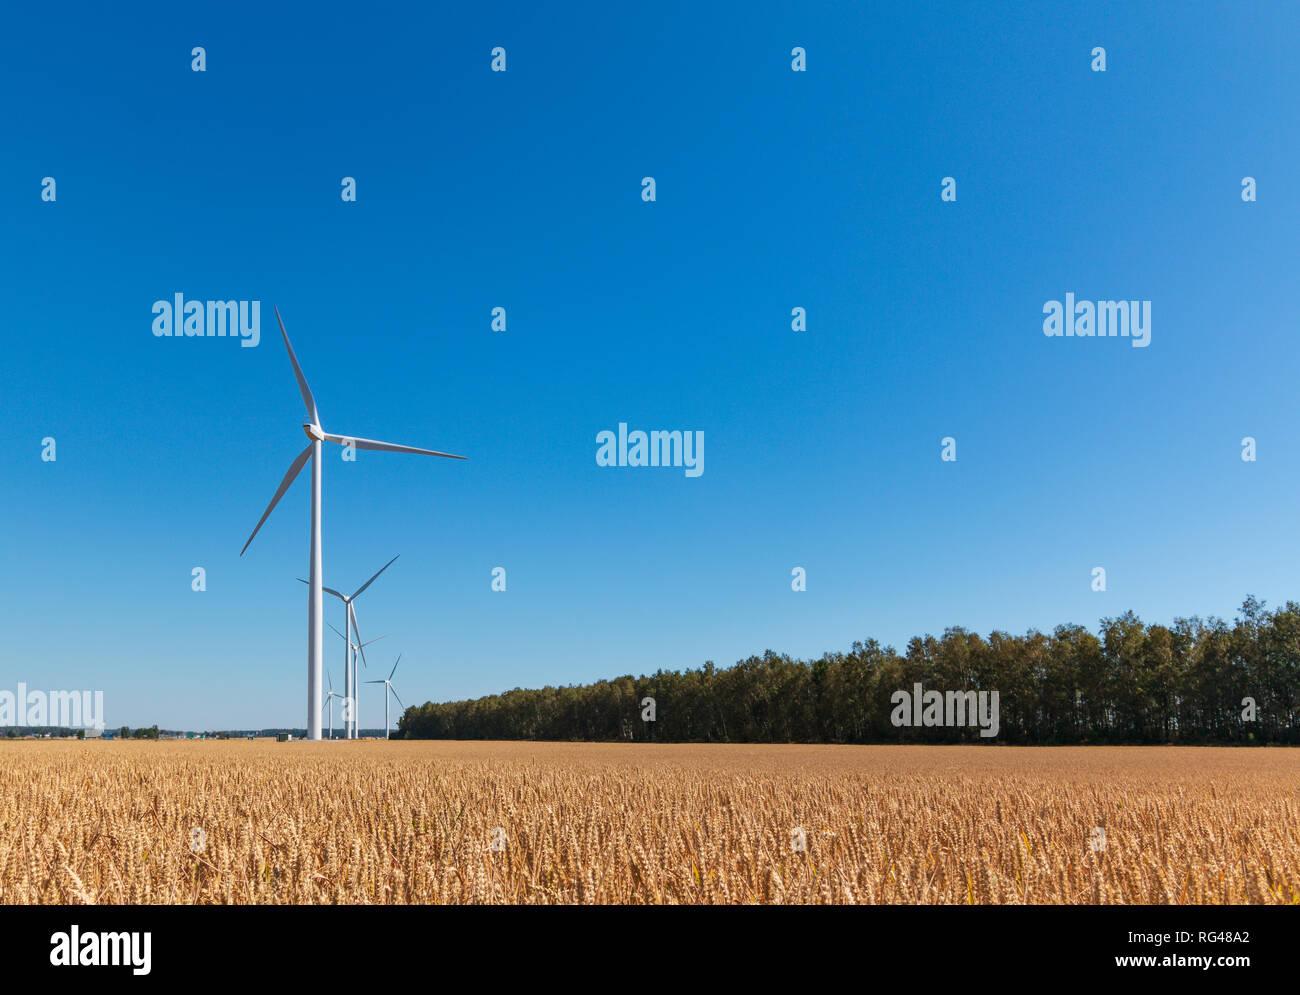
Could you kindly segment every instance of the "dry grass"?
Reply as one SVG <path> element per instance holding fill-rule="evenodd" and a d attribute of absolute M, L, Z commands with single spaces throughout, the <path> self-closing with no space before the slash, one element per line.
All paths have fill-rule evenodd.
<path fill-rule="evenodd" d="M 1246 749 L 735 746 L 498 743 L 0 742 L 0 903 L 1188 903 L 1300 903 L 1300 751 Z M 1105 827 L 1106 849 L 1095 854 L 1088 843 L 1096 826 Z M 505 829 L 504 850 L 490 848 L 494 827 Z M 803 828 L 807 850 L 794 850 L 794 827 Z"/>

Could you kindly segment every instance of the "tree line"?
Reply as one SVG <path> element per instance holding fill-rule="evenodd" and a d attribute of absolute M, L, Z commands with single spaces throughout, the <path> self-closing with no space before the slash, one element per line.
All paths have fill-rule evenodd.
<path fill-rule="evenodd" d="M 409 738 L 604 741 L 625 739 L 696 742 L 1113 744 L 1300 744 L 1300 604 L 1289 602 L 1273 612 L 1250 596 L 1231 625 L 1220 619 L 1179 619 L 1171 626 L 1143 623 L 1132 612 L 1101 620 L 1096 634 L 1079 625 L 1059 625 L 1050 635 L 1033 630 L 1021 636 L 995 631 L 987 638 L 956 626 L 939 637 L 912 637 L 903 653 L 870 640 L 808 662 L 770 651 L 719 669 L 709 660 L 701 668 L 613 678 L 587 685 L 514 690 L 473 700 L 426 704 L 407 708 L 398 723 L 399 735 Z M 926 691 L 999 691 L 1000 728 L 996 739 L 981 739 L 974 727 L 895 727 L 893 694 L 920 683 Z M 643 720 L 648 698 L 653 700 L 653 722 Z"/>

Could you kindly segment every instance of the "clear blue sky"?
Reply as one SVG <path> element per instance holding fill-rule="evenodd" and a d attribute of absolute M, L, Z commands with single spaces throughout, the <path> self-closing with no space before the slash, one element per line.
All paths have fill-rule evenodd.
<path fill-rule="evenodd" d="M 392 632 L 366 673 L 404 653 L 395 683 L 407 704 L 737 659 L 769 648 L 809 657 L 871 636 L 892 644 L 951 625 L 1019 631 L 1135 610 L 1148 621 L 1233 612 L 1248 592 L 1275 603 L 1297 596 L 1297 485 L 1297 8 L 1288 4 L 1092 4 L 1087 11 L 904 4 L 662 5 L 627 7 L 515 4 L 469 14 L 375 3 L 281 13 L 258 3 L 6 12 L 0 22 L 0 281 L 4 302 L 0 466 L 0 687 L 103 688 L 108 722 L 198 728 L 304 725 L 308 478 L 298 480 L 241 560 L 239 550 L 301 445 L 303 410 L 270 308 L 280 307 L 328 430 L 467 454 L 468 463 L 372 452 L 324 463 L 325 582 L 351 590 L 397 552 L 402 557 L 357 604 L 364 635 Z M 153 337 L 151 305 L 180 291 L 189 298 L 262 300 L 262 343 Z M 1044 337 L 1042 305 L 1065 296 L 1152 300 L 1152 344 Z M 597 467 L 595 435 L 618 426 L 703 431 L 706 472 Z M 339 688 L 342 642 L 327 631 L 327 664 Z M 380 724 L 381 693 L 370 687 L 361 724 Z M 939 461 L 942 437 L 958 439 L 957 463 Z M 792 307 L 807 307 L 809 331 L 790 331 Z M 1241 177 L 1257 178 L 1258 203 L 1242 203 Z M 357 178 L 357 203 L 340 201 L 341 177 Z M 808 591 L 791 592 L 791 567 L 807 568 Z M 507 307 L 508 332 L 489 330 L 494 306 Z M 507 48 L 507 72 L 488 70 L 495 45 Z M 807 49 L 807 73 L 790 71 L 792 47 Z M 957 179 L 957 202 L 940 202 L 942 177 Z M 43 437 L 57 438 L 57 463 L 40 461 Z M 1258 462 L 1240 460 L 1245 435 L 1258 439 Z M 1107 48 L 1107 72 L 1088 68 L 1095 45 Z M 206 47 L 207 72 L 190 71 L 193 46 Z M 42 177 L 57 179 L 57 202 L 41 202 Z M 494 566 L 507 568 L 508 591 L 491 592 Z M 207 592 L 191 591 L 192 567 L 206 568 Z M 645 175 L 657 179 L 657 202 L 640 200 Z M 1089 587 L 1097 565 L 1109 573 L 1105 594 Z"/>

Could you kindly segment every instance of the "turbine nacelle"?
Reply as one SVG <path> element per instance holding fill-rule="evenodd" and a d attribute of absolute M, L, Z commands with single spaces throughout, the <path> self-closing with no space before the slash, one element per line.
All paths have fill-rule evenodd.
<path fill-rule="evenodd" d="M 304 423 L 302 427 L 308 438 L 316 442 L 321 442 L 326 441 L 326 436 L 320 426 L 314 424 Z"/>

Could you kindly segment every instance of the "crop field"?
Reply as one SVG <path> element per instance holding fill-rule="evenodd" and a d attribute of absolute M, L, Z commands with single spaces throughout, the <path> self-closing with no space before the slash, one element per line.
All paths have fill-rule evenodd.
<path fill-rule="evenodd" d="M 0 741 L 0 903 L 901 903 L 905 904 L 1232 903 L 1300 904 L 1300 751 L 1283 749 L 903 747 L 421 742 L 276 743 L 268 741 Z"/>

